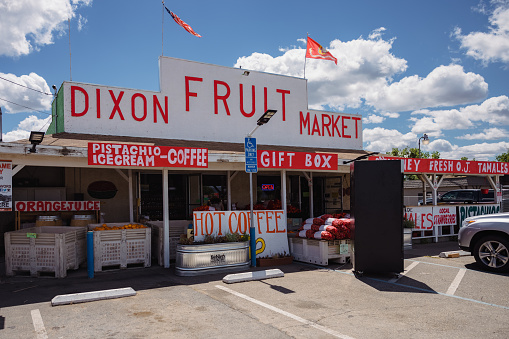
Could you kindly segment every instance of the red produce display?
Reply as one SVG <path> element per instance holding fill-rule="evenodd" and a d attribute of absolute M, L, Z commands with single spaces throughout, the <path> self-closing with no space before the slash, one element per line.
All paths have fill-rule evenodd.
<path fill-rule="evenodd" d="M 320 218 L 314 218 L 313 220 L 313 224 L 320 225 L 318 226 L 323 225 L 325 224 L 325 220 L 324 220 Z"/>
<path fill-rule="evenodd" d="M 334 236 L 329 232 L 325 231 L 314 232 L 314 239 L 330 240 L 334 240 Z"/>

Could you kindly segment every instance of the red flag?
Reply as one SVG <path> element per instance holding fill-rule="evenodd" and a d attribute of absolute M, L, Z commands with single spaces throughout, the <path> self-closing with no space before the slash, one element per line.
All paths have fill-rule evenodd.
<path fill-rule="evenodd" d="M 197 34 L 189 25 L 180 19 L 177 15 L 172 12 L 165 6 L 165 8 L 177 24 L 178 24 L 182 27 L 187 31 L 192 34 L 198 37 L 201 37 L 201 35 Z"/>
<path fill-rule="evenodd" d="M 337 59 L 328 51 L 315 41 L 309 37 L 307 37 L 307 41 L 306 58 L 312 58 L 326 60 L 330 60 L 334 61 L 337 66 Z"/>

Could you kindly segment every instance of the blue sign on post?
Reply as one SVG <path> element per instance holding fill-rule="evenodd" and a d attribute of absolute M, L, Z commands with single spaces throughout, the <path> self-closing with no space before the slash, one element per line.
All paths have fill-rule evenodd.
<path fill-rule="evenodd" d="M 248 173 L 257 173 L 257 153 L 256 138 L 246 137 L 245 140 L 245 172 Z"/>

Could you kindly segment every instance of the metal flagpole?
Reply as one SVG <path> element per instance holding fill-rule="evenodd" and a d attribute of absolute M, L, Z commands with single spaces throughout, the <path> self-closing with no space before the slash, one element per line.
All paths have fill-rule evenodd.
<path fill-rule="evenodd" d="M 164 4 L 164 0 L 162 0 L 162 51 L 161 56 L 164 56 L 164 9 L 165 5 Z"/>
<path fill-rule="evenodd" d="M 305 57 L 304 72 L 304 79 L 306 78 L 305 75 L 306 64 L 307 58 L 306 59 L 307 49 L 307 43 L 308 39 L 307 39 L 306 40 L 306 44 Z M 310 36 L 309 35 L 309 34 L 307 34 L 307 38 Z"/>
<path fill-rule="evenodd" d="M 68 18 L 68 22 L 69 38 L 69 48 L 70 66 L 70 81 L 72 81 L 72 65 L 71 48 L 71 37 L 70 22 L 70 18 Z"/>

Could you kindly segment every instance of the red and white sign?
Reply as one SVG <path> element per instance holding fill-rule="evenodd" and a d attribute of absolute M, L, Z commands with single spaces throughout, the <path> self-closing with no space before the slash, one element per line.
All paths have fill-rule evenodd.
<path fill-rule="evenodd" d="M 421 206 L 419 207 L 409 207 L 405 208 L 404 213 L 404 217 L 408 220 L 414 221 L 415 225 L 414 230 L 433 230 L 433 227 L 436 226 L 457 225 L 457 214 L 455 206 Z"/>
<path fill-rule="evenodd" d="M 171 147 L 167 146 L 136 145 L 129 144 L 101 143 L 88 143 L 88 165 L 122 166 L 151 167 L 176 167 L 199 168 L 208 168 L 208 149 L 204 148 Z"/>
<path fill-rule="evenodd" d="M 415 225 L 414 230 L 433 230 L 433 207 L 429 207 L 413 207 L 405 208 L 404 217 L 408 220 L 414 221 Z"/>
<path fill-rule="evenodd" d="M 140 137 L 237 143 L 241 142 L 249 130 L 248 126 L 255 126 L 257 121 L 267 109 L 274 109 L 278 112 L 267 125 L 257 131 L 257 138 L 270 145 L 362 150 L 362 115 L 308 110 L 306 79 L 252 71 L 244 77 L 244 69 L 232 68 L 165 57 L 159 59 L 160 68 L 160 92 L 155 92 L 71 82 L 63 82 L 64 105 L 57 105 L 57 111 L 64 116 L 64 124 L 57 124 L 57 132 L 61 132 Z"/>
<path fill-rule="evenodd" d="M 317 153 L 297 152 L 271 151 L 264 150 L 257 150 L 258 163 L 258 167 L 263 168 L 299 169 L 308 170 L 338 170 L 338 154 Z"/>
<path fill-rule="evenodd" d="M 12 161 L 8 160 L 0 160 L 0 212 L 7 212 L 12 211 Z"/>
<path fill-rule="evenodd" d="M 437 207 L 433 207 L 433 225 L 435 226 L 456 225 L 457 223 L 457 214 L 455 205 L 454 207 L 448 206 L 450 207 L 442 206 L 435 206 Z"/>
<path fill-rule="evenodd" d="M 15 204 L 15 211 L 24 212 L 41 212 L 46 211 L 50 212 L 71 211 L 89 211 L 100 210 L 100 201 L 17 201 Z"/>
<path fill-rule="evenodd" d="M 502 175 L 509 174 L 509 163 L 505 162 L 495 162 L 479 161 L 459 160 L 437 159 L 430 159 L 402 158 L 387 156 L 374 156 L 369 158 L 369 160 L 404 160 L 404 173 L 446 173 L 455 174 L 459 173 L 464 174 L 495 175 Z"/>
<path fill-rule="evenodd" d="M 12 161 L 8 160 L 0 160 L 0 211 L 12 211 Z"/>
<path fill-rule="evenodd" d="M 253 211 L 254 217 L 254 224 L 256 233 L 257 257 L 270 256 L 282 253 L 289 253 L 287 234 L 287 221 L 283 210 L 259 210 Z M 250 211 L 201 211 L 193 213 L 194 237 L 194 241 L 202 241 L 206 235 L 223 236 L 228 233 L 249 234 L 250 228 Z"/>

